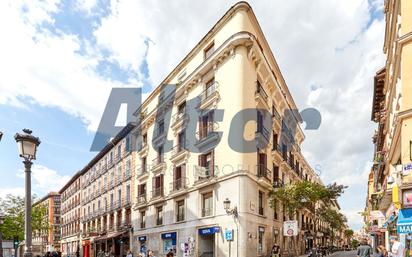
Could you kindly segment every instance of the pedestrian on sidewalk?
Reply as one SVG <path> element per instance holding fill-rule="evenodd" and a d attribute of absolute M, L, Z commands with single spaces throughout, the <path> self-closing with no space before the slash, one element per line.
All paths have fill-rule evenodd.
<path fill-rule="evenodd" d="M 377 247 L 378 253 L 377 257 L 388 257 L 388 253 L 386 249 L 383 245 L 380 245 Z"/>
<path fill-rule="evenodd" d="M 400 243 L 397 236 L 391 236 L 390 239 L 390 243 L 392 244 L 391 251 L 389 255 L 391 257 L 404 257 L 405 255 L 405 248 L 402 243 Z"/>
<path fill-rule="evenodd" d="M 361 245 L 357 248 L 357 256 L 360 257 L 371 257 L 372 253 L 372 249 L 371 248 L 368 244 L 367 239 L 366 241 L 365 239 L 361 241 Z"/>

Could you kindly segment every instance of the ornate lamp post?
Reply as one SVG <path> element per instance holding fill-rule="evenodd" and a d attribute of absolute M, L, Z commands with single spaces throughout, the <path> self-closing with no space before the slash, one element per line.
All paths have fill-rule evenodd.
<path fill-rule="evenodd" d="M 31 135 L 32 131 L 28 129 L 23 129 L 23 134 L 16 133 L 15 138 L 18 148 L 19 152 L 19 156 L 23 158 L 23 162 L 25 167 L 25 248 L 24 257 L 32 257 L 32 253 L 31 249 L 32 243 L 32 237 L 31 214 L 32 207 L 31 204 L 31 172 L 32 160 L 36 159 L 37 146 L 38 147 L 40 143 L 40 139 Z"/>
<path fill-rule="evenodd" d="M 233 215 L 234 217 L 238 217 L 238 213 L 236 205 L 234 208 L 230 208 L 231 201 L 227 198 L 225 198 L 227 199 L 223 201 L 224 207 L 225 210 L 228 215 Z"/>
<path fill-rule="evenodd" d="M 1 141 L 3 134 L 4 133 L 0 131 L 0 141 Z"/>

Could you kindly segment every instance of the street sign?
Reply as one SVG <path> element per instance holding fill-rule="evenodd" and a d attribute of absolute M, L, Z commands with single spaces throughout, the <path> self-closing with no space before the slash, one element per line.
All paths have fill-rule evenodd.
<path fill-rule="evenodd" d="M 285 236 L 289 236 L 287 237 L 296 236 L 298 235 L 298 224 L 297 220 L 292 220 L 288 221 L 284 221 L 283 226 L 284 237 Z"/>
<path fill-rule="evenodd" d="M 408 163 L 403 165 L 403 170 L 402 175 L 406 176 L 407 175 L 411 172 L 412 168 L 412 163 Z"/>
<path fill-rule="evenodd" d="M 226 231 L 225 229 L 225 239 L 228 241 L 233 241 L 233 230 L 231 230 L 227 229 Z"/>

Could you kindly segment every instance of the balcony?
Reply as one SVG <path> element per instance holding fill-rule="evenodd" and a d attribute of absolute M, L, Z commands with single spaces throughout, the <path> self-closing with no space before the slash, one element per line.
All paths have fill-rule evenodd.
<path fill-rule="evenodd" d="M 188 178 L 179 178 L 181 179 L 177 179 L 170 183 L 171 193 L 173 193 L 187 188 L 188 182 Z"/>
<path fill-rule="evenodd" d="M 142 205 L 147 203 L 147 199 L 146 194 L 141 194 L 143 195 L 139 195 L 137 198 L 136 204 L 137 206 Z"/>
<path fill-rule="evenodd" d="M 187 158 L 189 153 L 188 152 L 186 148 L 186 143 L 182 144 L 179 144 L 175 145 L 172 149 L 172 151 L 170 159 L 172 162 L 176 162 L 182 159 L 186 159 Z"/>
<path fill-rule="evenodd" d="M 164 196 L 164 192 L 163 187 L 157 187 L 159 188 L 154 188 L 152 191 L 152 199 L 159 198 Z"/>
<path fill-rule="evenodd" d="M 268 100 L 268 95 L 261 84 L 260 84 L 258 80 L 256 83 L 255 98 L 255 100 L 259 103 L 261 103 L 264 108 L 268 108 L 269 107 L 267 102 Z"/>
<path fill-rule="evenodd" d="M 137 170 L 136 175 L 137 173 L 137 178 L 143 177 L 144 175 L 148 175 L 147 168 L 147 166 L 140 166 L 142 167 L 138 167 Z"/>
<path fill-rule="evenodd" d="M 126 171 L 124 175 L 123 181 L 128 181 L 131 177 L 131 172 L 130 171 Z"/>
<path fill-rule="evenodd" d="M 109 160 L 107 164 L 107 168 L 109 169 L 113 167 L 114 165 L 114 164 L 113 160 Z"/>
<path fill-rule="evenodd" d="M 200 129 L 196 132 L 197 141 L 194 145 L 202 152 L 206 151 L 208 149 L 214 148 L 217 144 L 219 140 L 219 133 L 217 132 L 218 128 L 218 123 L 214 122 L 208 124 L 204 127 Z"/>
<path fill-rule="evenodd" d="M 114 209 L 116 210 L 121 208 L 122 206 L 122 204 L 121 200 L 117 200 L 114 205 Z"/>
<path fill-rule="evenodd" d="M 268 145 L 270 134 L 268 130 L 262 125 L 260 126 L 258 126 L 258 128 L 256 132 L 255 133 L 255 138 L 257 145 L 257 146 L 259 149 L 263 149 Z"/>
<path fill-rule="evenodd" d="M 220 97 L 218 90 L 219 88 L 219 84 L 216 80 L 212 85 L 208 86 L 199 96 L 200 100 L 198 108 L 201 109 L 208 109 L 207 107 L 211 106 L 216 104 Z"/>
<path fill-rule="evenodd" d="M 131 201 L 130 197 L 125 197 L 123 200 L 123 207 L 129 207 L 131 205 Z"/>
<path fill-rule="evenodd" d="M 160 157 L 159 156 L 155 158 L 152 161 L 152 165 L 151 169 L 153 173 L 155 173 L 159 171 L 164 170 L 166 168 L 166 164 L 164 160 L 164 156 Z"/>
<path fill-rule="evenodd" d="M 284 185 L 283 181 L 278 178 L 276 180 L 275 178 L 273 182 L 273 186 L 276 190 L 276 188 L 280 188 L 284 186 Z"/>
<path fill-rule="evenodd" d="M 160 145 L 165 141 L 166 137 L 166 131 L 164 130 L 157 130 L 155 134 L 154 133 L 152 141 L 153 143 L 153 147 L 156 147 Z"/>
<path fill-rule="evenodd" d="M 174 130 L 181 127 L 185 127 L 189 120 L 189 116 L 186 112 L 186 109 L 185 111 L 179 112 L 173 115 L 172 120 L 171 128 Z"/>
<path fill-rule="evenodd" d="M 262 178 L 266 180 L 271 181 L 271 172 L 265 165 L 259 164 L 261 165 L 257 165 L 256 170 L 256 175 L 258 178 Z"/>

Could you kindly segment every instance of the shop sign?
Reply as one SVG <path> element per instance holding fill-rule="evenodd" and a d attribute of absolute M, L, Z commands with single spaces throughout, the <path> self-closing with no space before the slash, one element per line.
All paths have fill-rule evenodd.
<path fill-rule="evenodd" d="M 412 163 L 408 163 L 408 164 L 403 165 L 403 171 L 402 175 L 404 175 L 404 176 L 409 174 L 411 172 L 412 168 Z"/>
<path fill-rule="evenodd" d="M 220 231 L 220 227 L 216 227 L 218 226 L 215 227 L 211 227 L 199 229 L 199 235 L 209 235 L 217 233 L 221 232 Z"/>
<path fill-rule="evenodd" d="M 138 239 L 138 241 L 143 242 L 147 241 L 147 237 L 145 236 L 139 236 Z"/>
<path fill-rule="evenodd" d="M 177 232 L 170 232 L 172 233 L 167 233 L 161 234 L 161 238 L 164 239 L 175 239 L 177 234 L 175 233 Z"/>
<path fill-rule="evenodd" d="M 405 234 L 412 233 L 412 224 L 400 224 L 397 226 L 397 230 L 398 234 Z"/>
<path fill-rule="evenodd" d="M 385 218 L 384 214 L 380 211 L 376 210 L 378 211 L 372 211 L 370 212 L 370 216 L 371 220 L 374 220 L 385 219 Z"/>
<path fill-rule="evenodd" d="M 297 236 L 298 234 L 298 224 L 297 220 L 293 220 L 289 221 L 284 221 L 283 226 L 284 236 Z"/>

